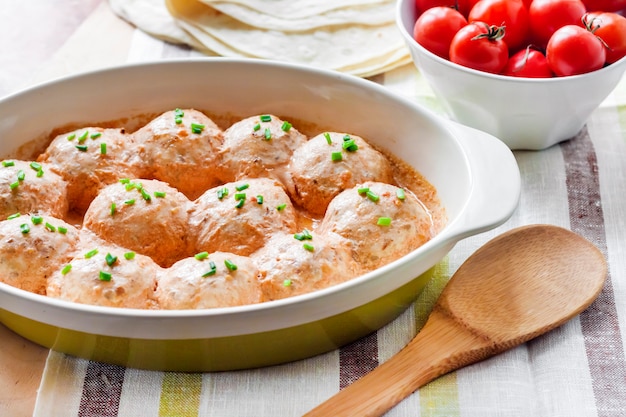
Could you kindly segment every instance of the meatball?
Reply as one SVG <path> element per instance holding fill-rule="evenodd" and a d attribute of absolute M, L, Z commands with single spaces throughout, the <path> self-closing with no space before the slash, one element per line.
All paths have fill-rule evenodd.
<path fill-rule="evenodd" d="M 205 191 L 219 183 L 217 176 L 217 162 L 218 152 L 223 140 L 223 132 L 211 119 L 204 114 L 194 109 L 177 109 L 163 113 L 135 132 L 133 136 L 137 152 L 137 163 L 143 167 L 142 177 L 157 179 L 168 183 L 183 193 L 190 199 L 195 199 Z"/>
<path fill-rule="evenodd" d="M 325 288 L 348 280 L 358 275 L 359 271 L 358 265 L 354 262 L 349 248 L 343 244 L 340 237 L 332 234 L 322 235 L 305 230 L 295 234 L 278 234 L 271 238 L 267 244 L 252 256 L 259 269 L 259 278 L 264 295 L 269 300 L 276 300 Z"/>
<path fill-rule="evenodd" d="M 4 219 L 10 215 L 17 213 L 46 213 L 58 218 L 65 218 L 68 212 L 67 193 L 68 184 L 62 177 L 52 172 L 49 165 L 45 163 L 32 162 L 16 160 L 3 160 L 0 167 L 0 218 Z"/>
<path fill-rule="evenodd" d="M 209 190 L 196 200 L 190 219 L 191 229 L 195 236 L 196 250 L 212 252 L 221 251 L 244 255 L 248 255 L 263 246 L 270 235 L 279 231 L 290 232 L 296 229 L 296 214 L 288 196 L 278 181 L 264 178 L 253 178 L 225 184 Z"/>
<path fill-rule="evenodd" d="M 129 162 L 129 137 L 123 129 L 115 128 L 86 127 L 55 137 L 45 151 L 37 160 L 51 164 L 51 169 L 67 181 L 67 195 L 70 209 L 83 213 L 102 188 L 124 177 L 137 177 L 138 169 Z"/>
<path fill-rule="evenodd" d="M 106 245 L 93 247 L 85 247 L 72 259 L 58 268 L 48 281 L 47 296 L 73 302 L 100 306 L 145 309 L 157 308 L 154 293 L 157 283 L 157 278 L 160 268 L 151 258 L 113 245 Z"/>
<path fill-rule="evenodd" d="M 105 187 L 92 202 L 85 214 L 83 226 L 105 240 L 148 256 L 161 266 L 167 267 L 191 253 L 188 239 L 189 217 L 191 203 L 185 195 L 163 182 L 156 180 L 137 180 L 123 179 L 118 182 Z"/>
<path fill-rule="evenodd" d="M 73 226 L 51 216 L 29 215 L 13 215 L 10 219 L 0 222 L 0 281 L 18 288 L 35 293 L 45 295 L 48 278 L 58 269 L 73 257 L 80 239 L 78 230 Z"/>
<path fill-rule="evenodd" d="M 260 286 L 257 280 L 257 268 L 250 258 L 229 253 L 221 252 L 212 253 L 202 252 L 192 257 L 182 259 L 163 272 L 159 280 L 156 293 L 160 308 L 167 309 L 195 309 L 225 307 L 258 303 L 263 301 Z"/>
<path fill-rule="evenodd" d="M 326 132 L 310 139 L 307 143 L 295 150 L 288 167 L 290 181 L 288 186 L 294 202 L 315 215 L 323 215 L 328 205 L 333 198 L 342 191 L 365 181 L 373 181 L 389 183 L 393 182 L 393 174 L 391 165 L 388 159 L 358 136 L 334 132 Z"/>
<path fill-rule="evenodd" d="M 374 182 L 367 182 L 344 191 L 332 200 L 318 230 L 319 234 L 333 232 L 345 237 L 352 248 L 354 258 L 367 269 L 375 269 L 401 257 L 420 246 L 433 236 L 433 228 L 431 216 L 420 201 L 411 193 L 393 185 Z"/>
<path fill-rule="evenodd" d="M 220 152 L 223 167 L 221 175 L 222 182 L 231 182 L 246 177 L 271 177 L 280 179 L 295 149 L 306 143 L 307 138 L 288 123 L 273 115 L 259 115 L 244 119 L 230 126 L 224 133 L 224 143 Z"/>

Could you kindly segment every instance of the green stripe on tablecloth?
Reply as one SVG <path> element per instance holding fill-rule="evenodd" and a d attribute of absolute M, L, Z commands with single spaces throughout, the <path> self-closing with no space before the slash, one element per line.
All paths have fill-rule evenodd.
<path fill-rule="evenodd" d="M 159 417 L 197 417 L 199 414 L 199 407 L 202 388 L 202 374 L 198 373 L 183 373 L 167 372 L 164 376 L 162 384 L 162 388 L 159 407 Z"/>
<path fill-rule="evenodd" d="M 622 136 L 626 141 L 626 105 L 621 105 L 617 107 L 618 114 L 618 118 L 621 128 Z"/>
<path fill-rule="evenodd" d="M 454 372 L 436 379 L 419 390 L 420 402 L 420 417 L 455 417 L 460 415 L 459 398 L 459 394 L 456 373 Z M 433 277 L 416 301 L 415 306 L 415 313 L 416 327 L 418 330 L 423 327 L 432 309 L 443 289 L 449 280 L 450 276 L 448 258 L 444 258 L 435 268 Z"/>

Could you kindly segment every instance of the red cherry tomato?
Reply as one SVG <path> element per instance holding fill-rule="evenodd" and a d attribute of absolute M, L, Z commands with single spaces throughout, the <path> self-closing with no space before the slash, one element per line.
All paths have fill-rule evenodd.
<path fill-rule="evenodd" d="M 611 64 L 626 56 L 626 17 L 620 15 L 615 13 L 603 12 L 588 13 L 584 18 L 585 23 L 593 33 L 603 41 L 606 48 L 606 63 Z"/>
<path fill-rule="evenodd" d="M 602 43 L 596 36 L 586 29 L 575 25 L 567 25 L 558 29 L 549 40 L 546 51 L 546 56 L 549 64 L 554 73 L 558 76 L 565 76 L 581 74 L 593 71 L 602 68 L 605 62 L 606 56 L 605 49 Z"/>
<path fill-rule="evenodd" d="M 445 6 L 446 7 L 454 8 L 461 12 L 466 17 L 470 9 L 468 2 L 469 0 L 415 0 L 416 10 L 418 15 L 433 7 Z"/>
<path fill-rule="evenodd" d="M 464 16 L 456 10 L 448 7 L 441 6 L 428 9 L 420 15 L 414 26 L 413 36 L 416 41 L 425 48 L 431 52 L 445 59 L 449 59 L 449 50 L 452 39 L 458 31 L 468 23 Z"/>
<path fill-rule="evenodd" d="M 452 40 L 450 47 L 450 60 L 458 64 L 474 69 L 492 73 L 500 73 L 506 64 L 508 57 L 508 48 L 506 44 L 502 39 L 503 31 L 501 27 L 491 26 L 483 22 L 472 22 L 459 30 Z"/>
<path fill-rule="evenodd" d="M 538 50 L 527 47 L 512 55 L 509 59 L 502 73 L 503 75 L 519 77 L 536 78 L 550 78 L 554 75 L 544 54 Z"/>
<path fill-rule="evenodd" d="M 527 9 L 529 8 L 532 1 L 533 0 L 523 0 L 524 5 Z"/>
<path fill-rule="evenodd" d="M 529 9 L 530 28 L 534 43 L 544 49 L 553 33 L 558 29 L 566 25 L 582 25 L 581 19 L 586 12 L 585 6 L 581 0 L 533 0 Z"/>
<path fill-rule="evenodd" d="M 588 11 L 595 11 L 616 12 L 621 10 L 626 9 L 626 0 L 582 0 L 586 7 Z"/>
<path fill-rule="evenodd" d="M 509 50 L 514 51 L 519 49 L 525 46 L 529 27 L 529 16 L 528 11 L 521 0 L 480 0 L 476 4 L 470 11 L 468 19 L 469 22 L 478 21 L 486 22 L 490 25 L 505 25 L 505 34 L 503 39 L 507 44 Z"/>

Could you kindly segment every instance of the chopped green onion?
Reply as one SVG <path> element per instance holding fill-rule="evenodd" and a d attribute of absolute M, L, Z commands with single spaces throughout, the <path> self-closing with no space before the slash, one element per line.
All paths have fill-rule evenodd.
<path fill-rule="evenodd" d="M 255 131 L 255 132 L 259 130 L 260 130 L 261 126 L 260 123 L 256 123 L 253 127 L 253 131 Z"/>
<path fill-rule="evenodd" d="M 284 203 L 279 205 L 275 208 L 279 211 L 281 211 L 284 210 L 286 207 L 286 203 Z"/>
<path fill-rule="evenodd" d="M 235 193 L 234 195 L 234 199 L 238 201 L 247 199 L 246 198 L 246 193 Z"/>
<path fill-rule="evenodd" d="M 144 200 L 149 201 L 151 200 L 151 196 L 150 195 L 144 188 L 140 188 L 140 190 L 139 190 Z"/>
<path fill-rule="evenodd" d="M 210 260 L 209 265 L 210 270 L 203 274 L 202 277 L 206 277 L 210 276 L 215 275 L 217 269 L 216 265 L 212 260 L 211 262 Z"/>
<path fill-rule="evenodd" d="M 92 139 L 96 139 L 103 135 L 102 134 L 101 132 L 97 132 L 90 135 L 91 140 Z"/>
<path fill-rule="evenodd" d="M 112 277 L 112 274 L 109 272 L 104 271 L 100 271 L 99 276 L 99 280 L 102 281 L 111 281 Z"/>
<path fill-rule="evenodd" d="M 74 133 L 71 134 L 67 136 L 67 140 L 70 141 L 74 140 L 76 138 L 76 134 Z"/>
<path fill-rule="evenodd" d="M 17 178 L 19 181 L 23 181 L 25 178 L 25 172 L 23 170 L 19 170 L 17 173 Z"/>
<path fill-rule="evenodd" d="M 344 141 L 342 145 L 343 149 L 344 149 L 350 152 L 354 152 L 358 150 L 358 146 L 353 139 L 350 138 L 347 140 L 346 141 L 344 136 Z"/>
<path fill-rule="evenodd" d="M 72 268 L 72 266 L 71 264 L 67 264 L 62 268 L 61 273 L 63 275 L 67 275 L 65 274 L 69 273 Z"/>
<path fill-rule="evenodd" d="M 288 287 L 292 285 L 292 280 L 288 279 L 285 279 L 283 282 L 283 286 Z"/>
<path fill-rule="evenodd" d="M 43 169 L 41 169 L 37 171 L 36 176 L 37 177 L 41 177 L 45 174 L 44 173 Z"/>
<path fill-rule="evenodd" d="M 219 200 L 221 200 L 226 196 L 230 193 L 229 192 L 227 188 L 222 188 L 217 191 L 217 196 Z"/>
<path fill-rule="evenodd" d="M 133 205 L 135 203 L 135 199 L 130 199 L 123 202 L 125 203 L 123 204 L 128 205 Z"/>
<path fill-rule="evenodd" d="M 262 115 L 261 114 L 260 119 L 263 122 L 267 122 L 271 121 L 271 116 L 269 115 Z"/>
<path fill-rule="evenodd" d="M 377 225 L 382 226 L 390 226 L 391 224 L 392 219 L 389 217 L 379 217 L 377 223 Z"/>
<path fill-rule="evenodd" d="M 398 188 L 396 191 L 396 195 L 398 199 L 403 200 L 405 200 L 406 196 L 405 192 L 403 188 Z"/>
<path fill-rule="evenodd" d="M 237 191 L 242 191 L 248 188 L 249 188 L 249 184 L 245 183 L 246 184 L 242 184 L 235 187 Z"/>
<path fill-rule="evenodd" d="M 205 125 L 203 124 L 195 123 L 191 123 L 191 129 L 193 133 L 198 134 L 202 133 L 203 129 L 204 131 Z"/>
<path fill-rule="evenodd" d="M 129 251 L 131 252 L 127 252 L 123 255 L 126 260 L 131 260 L 135 258 L 135 252 Z"/>
<path fill-rule="evenodd" d="M 98 253 L 98 249 L 96 248 L 84 254 L 85 259 L 89 259 L 96 255 Z"/>
<path fill-rule="evenodd" d="M 155 197 L 160 198 L 164 198 L 166 196 L 166 192 L 160 191 L 155 191 L 154 194 Z"/>
<path fill-rule="evenodd" d="M 110 215 L 113 216 L 116 212 L 116 203 L 112 202 L 114 203 L 111 203 L 110 210 Z"/>
<path fill-rule="evenodd" d="M 237 270 L 237 265 L 232 262 L 231 260 L 227 259 L 224 262 L 226 267 L 231 271 L 233 271 Z"/>
<path fill-rule="evenodd" d="M 314 246 L 308 243 L 304 243 L 303 246 L 304 249 L 310 252 L 313 252 L 314 250 Z"/>
<path fill-rule="evenodd" d="M 45 226 L 46 229 L 52 232 L 54 232 L 56 231 L 56 227 L 51 224 L 47 222 L 46 222 L 44 226 Z"/>
<path fill-rule="evenodd" d="M 338 151 L 336 152 L 332 152 L 331 155 L 331 160 L 335 162 L 341 161 L 343 159 L 342 157 L 342 153 Z"/>
<path fill-rule="evenodd" d="M 194 255 L 195 259 L 200 260 L 202 260 L 208 258 L 209 254 L 209 253 L 205 251 L 206 252 L 201 252 Z"/>
<path fill-rule="evenodd" d="M 14 161 L 6 160 L 1 162 L 4 167 L 11 167 L 15 165 Z"/>
<path fill-rule="evenodd" d="M 367 198 L 374 202 L 378 202 L 380 199 L 380 198 L 377 194 L 370 190 L 366 192 L 366 194 Z"/>
<path fill-rule="evenodd" d="M 105 260 L 108 266 L 111 266 L 116 263 L 116 262 L 118 258 L 117 256 L 110 254 L 112 253 L 107 253 L 106 257 L 105 255 Z"/>
<path fill-rule="evenodd" d="M 39 163 L 34 161 L 30 163 L 30 167 L 34 170 L 37 171 L 42 170 L 42 165 Z"/>
<path fill-rule="evenodd" d="M 78 137 L 78 139 L 79 143 L 85 142 L 84 141 L 87 139 L 88 133 L 89 135 L 88 131 L 85 131 L 82 135 Z"/>
<path fill-rule="evenodd" d="M 107 153 L 107 144 L 103 142 L 101 143 L 100 144 L 100 152 L 103 156 L 104 155 Z"/>
<path fill-rule="evenodd" d="M 183 120 L 182 119 L 184 116 L 184 112 L 182 109 L 178 108 L 177 107 L 174 111 L 175 121 L 176 124 L 181 124 Z"/>
<path fill-rule="evenodd" d="M 257 204 L 263 204 L 264 200 L 263 196 L 262 195 L 258 195 L 256 198 L 257 202 Z"/>
<path fill-rule="evenodd" d="M 67 228 L 60 226 L 58 228 L 57 226 L 57 231 L 62 234 L 66 234 L 68 230 Z"/>
<path fill-rule="evenodd" d="M 31 222 L 35 225 L 41 224 L 43 221 L 43 217 L 42 217 L 38 215 L 34 215 L 32 216 L 31 217 Z"/>
<path fill-rule="evenodd" d="M 330 146 L 333 143 L 330 135 L 328 132 L 326 132 L 323 134 L 326 139 L 327 142 Z"/>
<path fill-rule="evenodd" d="M 313 237 L 310 232 L 309 230 L 305 229 L 302 232 L 294 234 L 294 238 L 301 241 L 306 240 L 311 240 Z"/>
<path fill-rule="evenodd" d="M 17 218 L 21 216 L 21 213 L 17 212 L 17 213 L 12 214 L 7 217 L 7 220 L 11 220 Z"/>
<path fill-rule="evenodd" d="M 240 209 L 244 206 L 245 200 L 246 199 L 242 199 L 238 200 L 235 206 L 236 208 Z"/>
<path fill-rule="evenodd" d="M 19 185 L 19 181 L 16 181 L 10 184 L 10 189 L 12 190 L 16 189 Z"/>
<path fill-rule="evenodd" d="M 264 139 L 269 141 L 272 137 L 272 134 L 270 129 L 268 128 L 267 127 L 264 131 Z"/>
<path fill-rule="evenodd" d="M 20 229 L 22 234 L 26 234 L 30 232 L 30 226 L 26 223 L 20 225 Z"/>
<path fill-rule="evenodd" d="M 128 178 L 123 178 L 119 179 L 119 182 L 123 184 L 127 184 L 130 183 L 130 179 Z"/>
<path fill-rule="evenodd" d="M 284 121 L 281 127 L 281 131 L 282 130 L 286 132 L 290 132 L 288 131 L 292 128 L 292 124 L 286 121 Z"/>
<path fill-rule="evenodd" d="M 361 195 L 365 194 L 370 191 L 369 188 L 370 187 L 361 187 L 363 188 L 358 188 L 357 192 Z"/>
<path fill-rule="evenodd" d="M 77 149 L 82 152 L 86 152 L 88 149 L 89 148 L 85 145 L 77 145 L 76 148 Z"/>

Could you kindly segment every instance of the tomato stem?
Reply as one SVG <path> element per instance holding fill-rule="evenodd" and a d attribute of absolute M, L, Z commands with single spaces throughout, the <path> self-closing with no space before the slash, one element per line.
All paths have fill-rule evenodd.
<path fill-rule="evenodd" d="M 478 23 L 483 23 L 486 29 L 486 32 L 475 36 L 470 40 L 477 40 L 485 38 L 492 41 L 497 41 L 501 39 L 505 36 L 506 28 L 504 24 L 500 26 L 492 25 L 482 22 Z"/>

